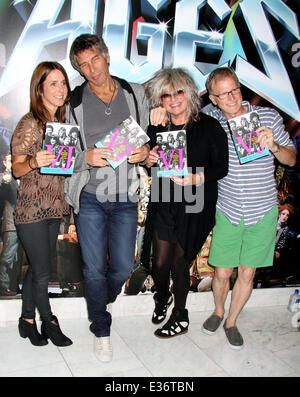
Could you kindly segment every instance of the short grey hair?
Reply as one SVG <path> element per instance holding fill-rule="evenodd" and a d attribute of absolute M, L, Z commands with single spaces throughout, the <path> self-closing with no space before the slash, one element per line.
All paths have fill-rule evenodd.
<path fill-rule="evenodd" d="M 235 79 L 238 85 L 239 85 L 239 81 L 237 76 L 235 72 L 232 68 L 228 67 L 221 67 L 212 71 L 209 75 L 206 81 L 206 87 L 207 91 L 209 94 L 213 94 L 212 86 L 213 82 L 217 82 L 226 78 L 230 77 Z"/>
<path fill-rule="evenodd" d="M 77 58 L 78 54 L 86 49 L 90 49 L 94 47 L 99 50 L 102 56 L 106 59 L 109 54 L 108 48 L 105 43 L 102 37 L 92 34 L 82 34 L 76 38 L 72 44 L 70 51 L 70 56 L 69 54 L 70 61 L 74 69 L 78 71 L 81 75 L 81 70 Z"/>
<path fill-rule="evenodd" d="M 145 86 L 146 95 L 150 102 L 150 107 L 154 108 L 158 106 L 162 106 L 162 101 L 161 96 L 171 90 L 184 90 L 188 104 L 187 111 L 188 121 L 197 120 L 201 116 L 199 115 L 201 108 L 201 101 L 197 86 L 194 80 L 187 71 L 181 68 L 166 68 L 158 71 L 151 80 L 146 83 Z"/>

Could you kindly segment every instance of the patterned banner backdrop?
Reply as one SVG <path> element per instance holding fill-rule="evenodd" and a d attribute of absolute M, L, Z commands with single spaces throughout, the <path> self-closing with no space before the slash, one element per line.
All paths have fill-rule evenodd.
<path fill-rule="evenodd" d="M 29 83 L 33 69 L 41 61 L 56 60 L 64 66 L 69 76 L 72 87 L 81 82 L 81 77 L 71 66 L 68 55 L 73 40 L 82 33 L 102 34 L 110 52 L 110 73 L 132 82 L 145 83 L 158 70 L 165 67 L 184 67 L 193 75 L 205 102 L 207 98 L 205 87 L 206 78 L 213 69 L 220 66 L 232 66 L 239 77 L 245 97 L 253 103 L 276 108 L 284 118 L 287 129 L 299 150 L 299 123 L 300 119 L 299 98 L 300 34 L 298 20 L 300 0 L 164 0 L 0 0 L 0 139 L 2 159 L 7 151 L 13 131 L 20 117 L 28 111 L 29 101 Z M 293 171 L 278 167 L 278 181 L 280 204 L 290 200 L 294 206 L 294 225 L 299 217 L 298 199 L 293 183 L 299 186 L 299 161 Z M 295 225 L 294 232 L 297 237 L 300 232 Z M 287 199 L 289 193 L 292 199 Z"/>

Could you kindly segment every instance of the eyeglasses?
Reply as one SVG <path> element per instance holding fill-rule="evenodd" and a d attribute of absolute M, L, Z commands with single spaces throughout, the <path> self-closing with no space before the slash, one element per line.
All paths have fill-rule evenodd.
<path fill-rule="evenodd" d="M 181 98 L 183 97 L 185 92 L 184 91 L 183 89 L 181 89 L 174 91 L 175 92 L 169 94 L 167 93 L 166 93 L 161 96 L 161 100 L 169 101 L 173 96 L 176 100 L 177 98 Z"/>
<path fill-rule="evenodd" d="M 239 94 L 240 92 L 240 86 L 239 86 L 235 88 L 230 91 L 219 94 L 211 94 L 216 97 L 217 97 L 221 100 L 227 99 L 230 94 L 235 95 Z"/>

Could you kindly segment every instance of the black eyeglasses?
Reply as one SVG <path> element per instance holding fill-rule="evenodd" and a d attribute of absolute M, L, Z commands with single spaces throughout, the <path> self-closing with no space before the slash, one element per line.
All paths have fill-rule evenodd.
<path fill-rule="evenodd" d="M 236 94 L 240 93 L 240 86 L 239 86 L 235 88 L 230 91 L 219 94 L 211 94 L 216 97 L 217 97 L 221 100 L 227 99 L 230 94 L 234 95 L 238 95 Z"/>
<path fill-rule="evenodd" d="M 161 100 L 163 100 L 167 101 L 171 100 L 172 97 L 176 98 L 175 99 L 183 97 L 184 93 L 184 90 L 182 89 L 178 89 L 180 90 L 177 90 L 172 93 L 166 93 L 161 96 Z"/>

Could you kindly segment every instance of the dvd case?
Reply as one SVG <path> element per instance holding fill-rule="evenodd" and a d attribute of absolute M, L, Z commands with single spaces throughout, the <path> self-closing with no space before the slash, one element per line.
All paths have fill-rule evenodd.
<path fill-rule="evenodd" d="M 78 141 L 80 128 L 76 125 L 54 122 L 46 122 L 46 128 L 43 149 L 51 151 L 55 156 L 55 161 L 51 165 L 42 167 L 40 169 L 41 174 L 48 174 L 71 175 L 73 174 L 75 158 L 75 147 Z"/>
<path fill-rule="evenodd" d="M 105 147 L 112 149 L 114 153 L 115 160 L 107 159 L 107 160 L 114 169 L 116 168 L 127 159 L 132 151 L 141 147 L 147 143 L 150 139 L 144 131 L 134 119 L 132 116 L 130 116 L 110 131 L 101 139 L 94 145 L 99 148 Z"/>
<path fill-rule="evenodd" d="M 183 176 L 188 175 L 187 164 L 186 137 L 186 130 L 180 130 L 178 131 L 174 131 L 160 132 L 156 133 L 156 143 L 159 147 L 157 151 L 159 158 L 157 164 L 158 169 L 157 174 L 158 177 Z"/>
<path fill-rule="evenodd" d="M 262 148 L 258 142 L 259 132 L 255 130 L 261 125 L 258 113 L 254 111 L 252 111 L 237 117 L 228 120 L 228 122 L 238 157 L 241 164 L 269 155 L 269 151 L 267 147 Z"/>

